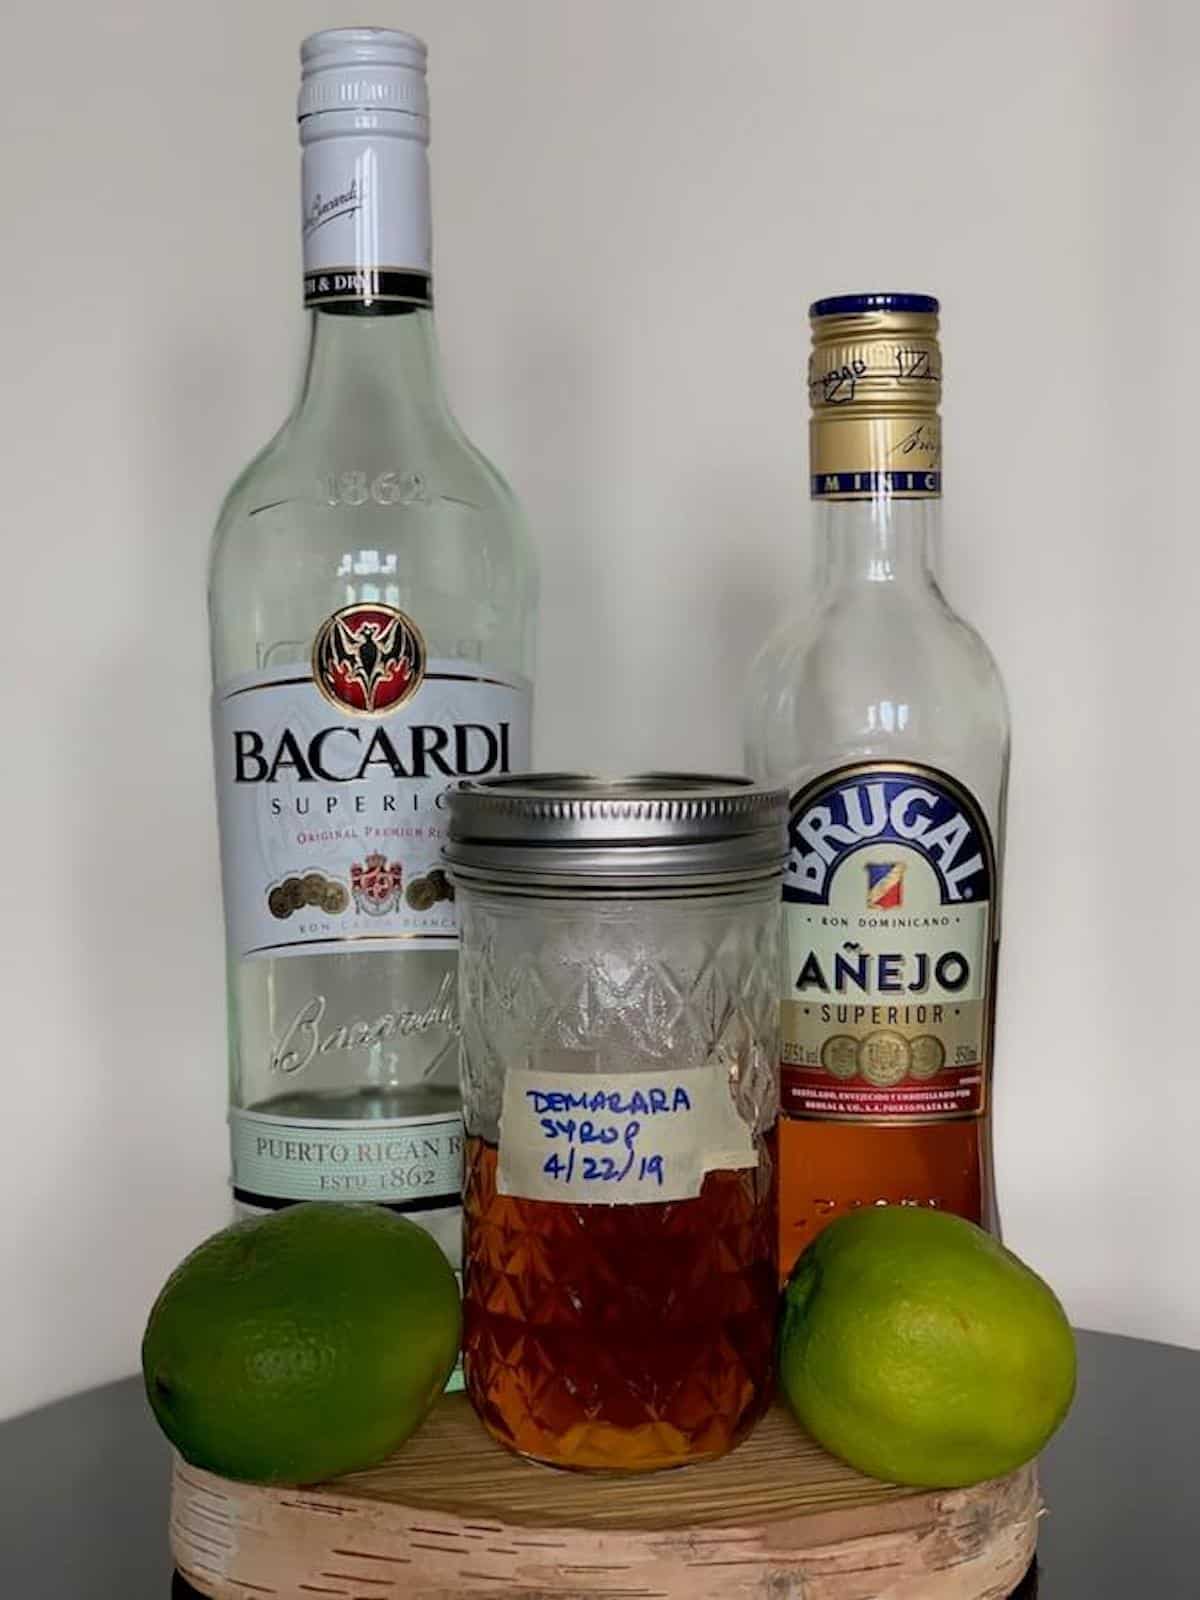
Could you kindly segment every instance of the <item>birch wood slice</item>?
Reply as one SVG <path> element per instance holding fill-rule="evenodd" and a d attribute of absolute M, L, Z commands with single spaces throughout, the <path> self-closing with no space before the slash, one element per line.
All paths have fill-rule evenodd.
<path fill-rule="evenodd" d="M 964 1491 L 914 1491 L 877 1483 L 832 1458 L 811 1441 L 779 1405 L 739 1449 L 720 1461 L 657 1474 L 612 1479 L 558 1472 L 521 1461 L 489 1440 L 462 1394 L 443 1398 L 418 1434 L 390 1462 L 309 1490 L 273 1489 L 231 1482 L 175 1461 L 170 1540 L 176 1564 L 193 1587 L 217 1600 L 326 1597 L 330 1600 L 453 1600 L 486 1595 L 522 1600 L 1001 1600 L 1017 1586 L 1033 1557 L 1040 1506 L 1035 1467 Z"/>

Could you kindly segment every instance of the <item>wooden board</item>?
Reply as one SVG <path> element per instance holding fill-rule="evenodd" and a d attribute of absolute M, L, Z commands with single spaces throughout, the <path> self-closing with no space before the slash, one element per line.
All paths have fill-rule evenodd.
<path fill-rule="evenodd" d="M 737 1451 L 719 1461 L 656 1474 L 619 1478 L 557 1472 L 519 1460 L 489 1440 L 462 1394 L 443 1398 L 417 1436 L 388 1463 L 311 1490 L 272 1489 L 234 1483 L 175 1461 L 170 1540 L 177 1565 L 196 1590 L 220 1600 L 326 1597 L 332 1600 L 446 1600 L 489 1595 L 515 1600 L 1001 1600 L 1016 1587 L 1033 1557 L 1040 1503 L 1034 1466 L 973 1489 L 935 1492 L 899 1489 L 863 1477 L 819 1449 L 779 1405 Z"/>

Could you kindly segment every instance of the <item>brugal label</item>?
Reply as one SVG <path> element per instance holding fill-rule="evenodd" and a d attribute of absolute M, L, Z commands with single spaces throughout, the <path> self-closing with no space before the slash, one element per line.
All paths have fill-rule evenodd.
<path fill-rule="evenodd" d="M 935 314 L 931 312 L 879 311 L 813 317 L 813 346 L 809 365 L 811 494 L 818 499 L 927 498 L 941 496 L 941 434 L 938 413 L 942 375 Z"/>
<path fill-rule="evenodd" d="M 927 1122 L 980 1116 L 986 1107 L 992 1045 L 996 929 L 994 852 L 986 822 L 972 797 L 948 775 L 924 766 L 891 763 L 855 765 L 826 775 L 794 797 L 783 893 L 787 967 L 782 1009 L 782 1104 L 785 1114 L 806 1119 L 879 1122 Z"/>
<path fill-rule="evenodd" d="M 699 1196 L 708 1172 L 756 1167 L 759 1160 L 750 1129 L 734 1106 L 727 1067 L 715 1061 L 694 1069 L 612 1073 L 510 1070 L 505 1081 L 499 1134 L 498 1189 L 505 1196 L 573 1204 L 632 1205 L 681 1200 Z"/>

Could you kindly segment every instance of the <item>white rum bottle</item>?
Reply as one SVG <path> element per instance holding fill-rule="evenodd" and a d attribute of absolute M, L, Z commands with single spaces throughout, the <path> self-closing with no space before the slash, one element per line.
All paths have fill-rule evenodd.
<path fill-rule="evenodd" d="M 310 343 L 302 385 L 290 418 L 230 490 L 213 541 L 210 578 L 215 753 L 228 950 L 230 1114 L 234 1195 L 240 1210 L 262 1211 L 305 1199 L 382 1202 L 427 1227 L 458 1266 L 462 1145 L 457 1075 L 456 920 L 451 888 L 440 868 L 446 791 L 460 779 L 528 767 L 535 573 L 528 537 L 510 490 L 455 424 L 442 387 L 432 320 L 425 45 L 410 35 L 372 28 L 317 33 L 302 45 L 303 246 Z"/>
<path fill-rule="evenodd" d="M 781 1271 L 833 1217 L 858 1207 L 886 1202 L 942 1207 L 993 1228 L 997 1225 L 991 1151 L 990 1096 L 1001 859 L 1009 746 L 1008 707 L 999 674 L 983 639 L 948 605 L 935 576 L 941 496 L 940 388 L 937 300 L 920 294 L 867 294 L 821 300 L 812 307 L 810 472 L 816 510 L 817 588 L 806 618 L 786 622 L 769 637 L 750 674 L 745 757 L 754 777 L 791 790 L 790 854 L 784 886 L 787 963 L 782 998 Z"/>

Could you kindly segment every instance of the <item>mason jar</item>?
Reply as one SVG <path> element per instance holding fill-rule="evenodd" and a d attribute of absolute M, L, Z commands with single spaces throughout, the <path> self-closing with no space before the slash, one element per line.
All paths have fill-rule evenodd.
<path fill-rule="evenodd" d="M 642 1471 L 720 1456 L 746 1435 L 768 1404 L 772 1387 L 776 1300 L 776 1154 L 780 888 L 785 849 L 785 796 L 740 779 L 656 774 L 612 781 L 569 775 L 537 775 L 466 784 L 451 793 L 447 858 L 458 895 L 464 1120 L 464 1364 L 469 1395 L 486 1428 L 511 1450 L 545 1463 L 579 1470 Z"/>

